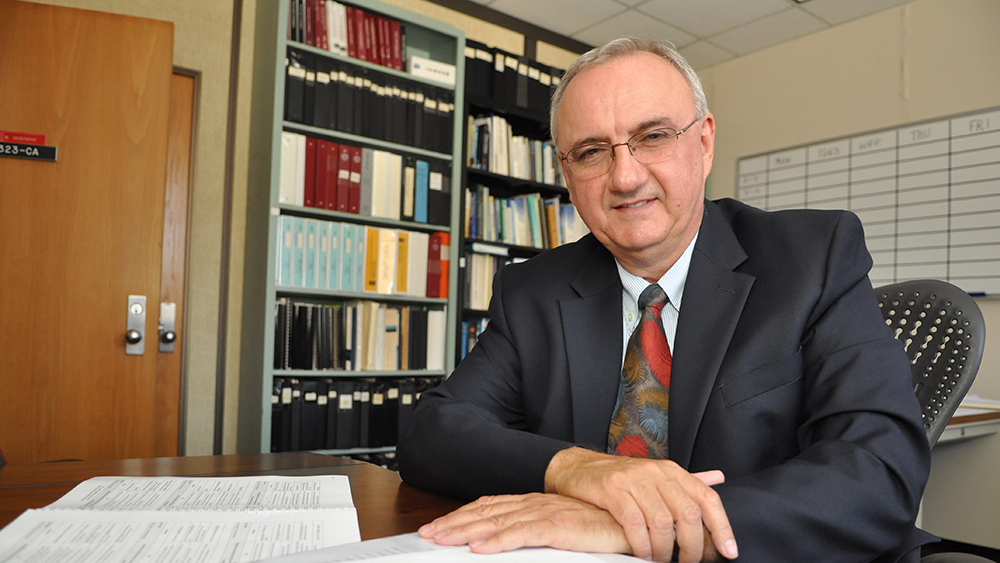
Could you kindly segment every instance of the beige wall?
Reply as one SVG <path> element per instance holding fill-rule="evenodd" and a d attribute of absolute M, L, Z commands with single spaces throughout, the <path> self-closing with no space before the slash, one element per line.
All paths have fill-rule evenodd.
<path fill-rule="evenodd" d="M 174 65 L 200 72 L 200 96 L 197 102 L 197 128 L 195 132 L 194 177 L 191 190 L 188 251 L 188 268 L 185 333 L 181 335 L 185 353 L 186 399 L 185 441 L 187 455 L 212 454 L 213 441 L 220 275 L 226 137 L 233 2 L 194 0 L 31 0 L 52 4 L 169 21 L 174 23 Z M 246 150 L 236 165 L 236 184 L 245 186 Z M 240 201 L 238 196 L 233 209 L 242 210 Z M 242 238 L 234 235 L 234 239 L 242 250 Z M 233 225 L 242 225 L 238 211 Z M 236 391 L 234 384 L 227 386 L 227 393 Z M 242 289 L 236 278 L 233 290 Z M 232 270 L 239 275 L 243 272 L 241 266 Z M 238 354 L 238 340 L 230 338 L 234 343 Z"/>
<path fill-rule="evenodd" d="M 709 188 L 711 197 L 734 197 L 736 164 L 739 157 L 958 113 L 1000 106 L 1000 36 L 1000 3 L 995 0 L 919 0 L 700 71 L 711 108 L 717 120 L 716 155 Z M 959 444 L 944 444 L 935 449 L 932 475 L 925 497 L 923 527 L 948 538 L 1000 548 L 1000 434 Z M 1000 350 L 993 337 L 986 342 L 989 347 L 972 392 L 1000 399 Z M 989 330 L 1000 331 L 1000 300 L 980 300 Z"/>

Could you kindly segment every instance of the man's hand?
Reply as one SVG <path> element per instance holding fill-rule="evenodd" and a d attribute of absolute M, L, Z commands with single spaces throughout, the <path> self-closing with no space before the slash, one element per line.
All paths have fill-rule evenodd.
<path fill-rule="evenodd" d="M 681 563 L 702 561 L 708 554 L 704 550 L 713 546 L 724 557 L 732 559 L 738 556 L 735 538 L 719 496 L 710 486 L 724 481 L 723 473 L 716 471 L 690 474 L 671 461 L 640 459 L 609 455 L 574 447 L 559 452 L 550 462 L 545 477 L 546 492 L 577 498 L 607 510 L 622 527 L 634 556 L 668 562 L 674 551 L 675 541 L 679 551 L 677 560 Z M 707 532 L 712 542 L 705 541 Z"/>
<path fill-rule="evenodd" d="M 566 550 L 602 553 L 630 553 L 629 544 L 621 527 L 608 512 L 578 499 L 550 494 L 533 493 L 525 495 L 512 495 L 481 498 L 420 528 L 420 535 L 443 545 L 468 545 L 474 553 L 489 554 L 526 547 L 546 546 Z"/>

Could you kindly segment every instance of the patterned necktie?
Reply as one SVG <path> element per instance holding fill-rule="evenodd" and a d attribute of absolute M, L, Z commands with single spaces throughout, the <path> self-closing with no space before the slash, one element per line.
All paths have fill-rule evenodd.
<path fill-rule="evenodd" d="M 660 318 L 661 312 L 668 299 L 659 284 L 651 284 L 642 293 L 638 301 L 641 312 L 640 322 L 631 335 L 627 346 L 615 411 L 609 430 L 608 453 L 617 455 L 658 459 L 666 459 L 668 454 L 668 414 L 670 378 L 672 359 Z"/>

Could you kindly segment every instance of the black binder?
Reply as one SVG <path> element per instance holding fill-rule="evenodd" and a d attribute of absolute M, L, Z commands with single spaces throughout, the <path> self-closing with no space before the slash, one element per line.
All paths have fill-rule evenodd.
<path fill-rule="evenodd" d="M 430 164 L 431 173 L 439 173 L 441 177 L 441 190 L 431 189 L 428 190 L 428 224 L 435 225 L 445 225 L 449 224 L 450 216 L 450 196 L 451 186 L 450 167 L 446 164 L 432 161 Z"/>
<path fill-rule="evenodd" d="M 331 60 L 324 57 L 316 57 L 316 74 L 315 91 L 314 114 L 312 120 L 313 126 L 335 130 L 336 118 L 336 104 L 337 72 L 335 63 Z"/>
<path fill-rule="evenodd" d="M 466 78 L 465 85 L 468 98 L 472 103 L 489 104 L 492 93 L 492 83 L 494 53 L 490 48 L 484 44 L 466 39 Z"/>
<path fill-rule="evenodd" d="M 307 53 L 303 54 L 306 68 L 306 73 L 304 93 L 303 115 L 304 115 L 303 123 L 310 125 L 314 125 L 316 94 L 316 60 L 319 57 Z"/>
<path fill-rule="evenodd" d="M 299 379 L 293 379 L 288 380 L 291 388 L 290 431 L 290 443 L 287 451 L 299 451 L 301 448 L 301 426 L 302 404 L 301 383 Z"/>
<path fill-rule="evenodd" d="M 353 118 L 355 94 L 357 89 L 355 85 L 354 67 L 347 65 L 342 65 L 339 70 L 340 74 L 340 79 L 337 84 L 337 89 L 338 101 L 336 115 L 336 123 L 338 130 L 348 133 L 354 133 L 353 124 Z"/>
<path fill-rule="evenodd" d="M 330 378 L 327 378 L 323 380 L 327 387 L 327 400 L 325 444 L 323 448 L 330 449 L 337 449 L 337 431 L 338 409 L 338 390 L 336 381 Z"/>
<path fill-rule="evenodd" d="M 285 120 L 303 123 L 305 120 L 304 106 L 305 98 L 305 82 L 307 73 L 304 53 L 289 48 L 286 59 Z"/>
<path fill-rule="evenodd" d="M 402 435 L 405 429 L 409 426 L 413 410 L 416 403 L 415 391 L 416 393 L 416 386 L 414 378 L 403 378 L 398 381 L 399 394 L 397 418 L 397 438 Z"/>
<path fill-rule="evenodd" d="M 354 396 L 357 386 L 355 380 L 341 379 L 337 381 L 338 405 L 337 412 L 336 449 L 350 449 L 358 446 L 358 436 L 354 420 L 356 411 L 354 403 Z"/>
<path fill-rule="evenodd" d="M 314 450 L 324 448 L 326 441 L 326 386 L 322 381 L 315 379 L 303 379 L 300 384 L 302 400 L 300 430 L 301 428 L 300 450 Z M 321 405 L 320 398 L 322 394 L 323 400 Z"/>
<path fill-rule="evenodd" d="M 357 423 L 358 435 L 358 447 L 369 447 L 370 430 L 371 395 L 373 380 L 363 379 L 358 381 L 360 404 L 355 414 Z"/>
<path fill-rule="evenodd" d="M 281 402 L 283 378 L 274 378 L 272 381 L 272 395 L 271 402 L 272 406 L 271 419 L 271 445 L 270 450 L 272 453 L 282 451 L 282 437 L 284 428 L 282 424 L 283 420 L 283 406 Z"/>

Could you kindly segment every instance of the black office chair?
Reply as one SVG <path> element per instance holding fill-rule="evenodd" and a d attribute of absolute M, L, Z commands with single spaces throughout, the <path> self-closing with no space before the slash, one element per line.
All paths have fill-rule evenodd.
<path fill-rule="evenodd" d="M 886 323 L 894 332 L 896 338 L 903 342 L 911 364 L 913 387 L 921 406 L 924 425 L 929 443 L 933 447 L 971 386 L 979 368 L 985 345 L 985 323 L 978 305 L 965 291 L 949 283 L 937 280 L 913 280 L 875 288 L 877 299 Z M 989 559 L 966 553 L 936 553 L 922 557 L 922 563 L 992 563 Z"/>

